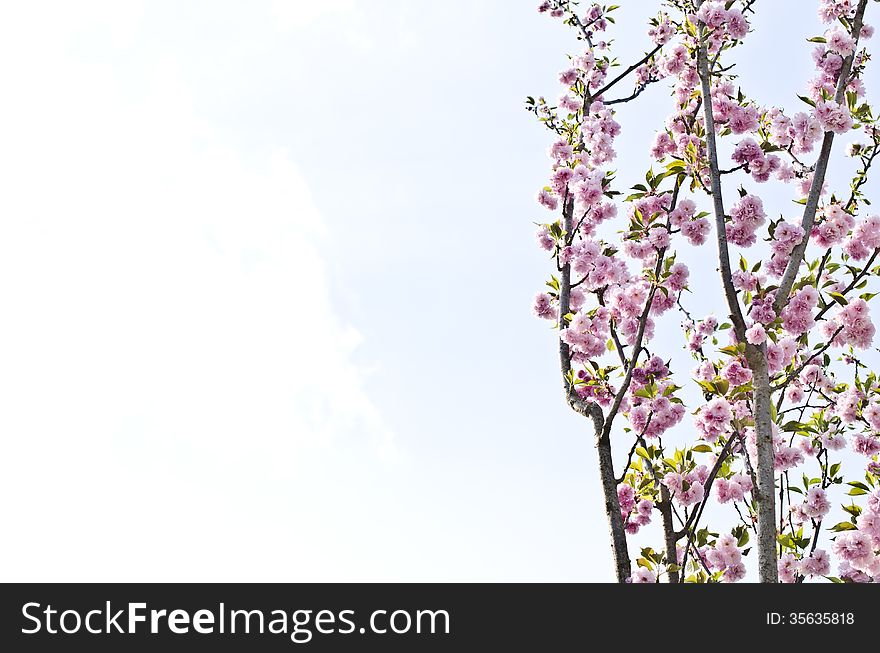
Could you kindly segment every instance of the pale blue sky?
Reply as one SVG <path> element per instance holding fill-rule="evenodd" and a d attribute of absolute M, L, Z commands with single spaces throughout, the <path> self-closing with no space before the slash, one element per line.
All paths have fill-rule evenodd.
<path fill-rule="evenodd" d="M 578 44 L 559 23 L 537 15 L 534 0 L 273 2 L 106 2 L 0 4 L 0 79 L 8 99 L 0 108 L 0 300 L 7 315 L 0 326 L 0 429 L 5 444 L 0 515 L 8 530 L 0 546 L 2 580 L 608 580 L 610 572 L 590 431 L 562 403 L 552 333 L 528 311 L 550 267 L 533 243 L 533 222 L 544 217 L 532 199 L 546 177 L 548 136 L 521 107 L 525 95 L 557 95 L 556 75 Z M 757 32 L 738 53 L 749 90 L 763 102 L 792 106 L 810 74 L 809 49 L 798 45 L 821 30 L 811 2 L 758 2 Z M 669 110 L 668 94 L 659 86 L 621 112 L 619 179 L 636 183 L 647 162 L 648 141 Z M 645 24 L 656 3 L 623 1 L 614 35 L 624 62 L 649 47 Z M 694 290 L 716 298 L 711 268 L 694 282 Z M 668 317 L 660 336 L 678 347 L 677 317 Z M 778 195 L 776 211 L 790 211 L 789 197 Z M 707 301 L 692 305 L 699 314 L 717 308 Z"/>

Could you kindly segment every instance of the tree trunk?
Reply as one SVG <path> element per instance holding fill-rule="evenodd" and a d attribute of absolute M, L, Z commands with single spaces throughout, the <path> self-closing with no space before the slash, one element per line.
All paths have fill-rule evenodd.
<path fill-rule="evenodd" d="M 610 436 L 602 432 L 604 425 L 601 411 L 596 404 L 592 404 L 591 416 L 593 420 L 596 437 L 596 445 L 598 453 L 600 475 L 605 502 L 605 508 L 611 539 L 613 557 L 617 582 L 625 583 L 631 574 L 631 564 L 629 556 L 625 529 L 617 493 L 617 483 L 614 472 Z"/>
<path fill-rule="evenodd" d="M 671 497 L 669 492 L 665 485 L 660 484 L 661 501 L 656 505 L 661 513 L 667 564 L 672 565 L 678 565 L 677 545 L 678 540 L 673 521 Z M 680 582 L 680 576 L 678 571 L 670 571 L 668 574 L 668 582 L 674 584 Z"/>
<path fill-rule="evenodd" d="M 754 402 L 754 415 L 757 451 L 756 471 L 757 487 L 754 495 L 758 520 L 758 548 L 759 580 L 763 583 L 778 583 L 777 552 L 777 530 L 776 521 L 774 453 L 772 430 L 771 396 L 769 376 L 765 348 L 747 345 L 747 358 L 753 374 Z"/>
<path fill-rule="evenodd" d="M 605 432 L 605 420 L 601 408 L 593 402 L 587 402 L 580 399 L 569 382 L 568 377 L 571 370 L 571 355 L 569 346 L 560 337 L 559 344 L 560 364 L 566 398 L 569 404 L 574 411 L 592 420 L 594 429 L 606 515 L 609 527 L 617 582 L 625 583 L 631 574 L 630 561 L 626 537 L 617 491 L 617 484 L 614 473 L 610 434 Z M 567 327 L 565 316 L 570 311 L 571 279 L 571 264 L 565 264 L 561 272 L 559 320 L 558 324 L 560 333 Z M 567 196 L 563 208 L 563 224 L 566 234 L 570 234 L 574 226 L 573 222 L 574 200 Z"/>

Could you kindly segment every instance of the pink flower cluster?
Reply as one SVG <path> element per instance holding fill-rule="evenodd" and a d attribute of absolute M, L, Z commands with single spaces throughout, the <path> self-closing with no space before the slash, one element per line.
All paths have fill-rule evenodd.
<path fill-rule="evenodd" d="M 841 243 L 855 225 L 855 221 L 851 214 L 844 210 L 842 206 L 836 203 L 826 206 L 822 211 L 822 219 L 813 228 L 811 234 L 814 243 L 819 247 L 826 248 Z"/>
<path fill-rule="evenodd" d="M 786 553 L 778 560 L 777 567 L 779 574 L 780 582 L 785 583 L 795 583 L 799 574 L 807 577 L 822 576 L 827 576 L 830 572 L 830 561 L 827 552 L 818 549 L 800 560 L 792 553 Z"/>
<path fill-rule="evenodd" d="M 688 347 L 690 351 L 695 352 L 700 350 L 706 338 L 714 333 L 718 326 L 717 318 L 713 316 L 708 316 L 707 318 L 695 325 L 688 323 L 684 325 L 689 334 Z M 714 367 L 713 369 L 713 377 L 714 375 Z"/>
<path fill-rule="evenodd" d="M 551 233 L 548 225 L 542 225 L 535 234 L 535 238 L 540 248 L 546 251 L 552 252 L 555 250 L 556 242 Z"/>
<path fill-rule="evenodd" d="M 868 457 L 872 457 L 880 453 L 880 437 L 872 433 L 863 433 L 857 435 L 854 439 L 852 449 L 857 453 Z"/>
<path fill-rule="evenodd" d="M 672 496 L 681 506 L 686 507 L 701 502 L 705 496 L 705 489 L 704 485 L 709 475 L 709 469 L 704 465 L 700 465 L 691 471 L 684 474 L 677 472 L 668 472 L 663 479 L 663 483 L 669 490 Z"/>
<path fill-rule="evenodd" d="M 757 289 L 759 284 L 763 285 L 767 278 L 763 275 L 743 270 L 734 270 L 731 276 L 734 287 L 740 290 L 754 293 Z"/>
<path fill-rule="evenodd" d="M 880 216 L 874 215 L 869 217 L 864 221 L 857 224 L 844 245 L 844 251 L 853 259 L 860 261 L 868 258 L 872 251 L 880 248 Z"/>
<path fill-rule="evenodd" d="M 775 172 L 778 178 L 787 180 L 793 177 L 789 166 L 784 166 L 779 157 L 774 154 L 766 155 L 760 145 L 753 138 L 746 138 L 738 143 L 734 150 L 732 160 L 740 165 L 744 165 L 755 181 L 761 183 L 768 181 L 771 174 Z M 756 119 L 755 129 L 757 129 L 757 117 Z M 741 130 L 733 133 L 743 133 Z"/>
<path fill-rule="evenodd" d="M 777 343 L 767 343 L 767 360 L 769 372 L 774 374 L 779 372 L 790 364 L 797 351 L 797 342 L 793 338 L 787 337 L 780 339 Z"/>
<path fill-rule="evenodd" d="M 671 22 L 668 15 L 662 14 L 656 24 L 649 29 L 648 34 L 654 43 L 661 45 L 668 43 L 674 33 L 674 27 Z"/>
<path fill-rule="evenodd" d="M 725 81 L 717 84 L 711 89 L 713 116 L 718 126 L 727 125 L 734 134 L 752 133 L 758 130 L 761 114 L 757 106 L 752 105 L 744 106 L 738 101 L 735 88 L 732 82 Z"/>
<path fill-rule="evenodd" d="M 618 486 L 617 492 L 621 510 L 621 515 L 624 522 L 627 533 L 632 534 L 637 534 L 641 527 L 650 523 L 651 519 L 651 515 L 654 505 L 651 501 L 646 499 L 638 500 L 634 489 L 629 484 L 624 483 Z"/>
<path fill-rule="evenodd" d="M 856 40 L 848 33 L 844 31 L 839 26 L 834 29 L 827 31 L 825 35 L 826 43 L 829 50 L 843 57 L 847 57 L 855 51 Z"/>
<path fill-rule="evenodd" d="M 721 504 L 743 501 L 746 494 L 752 491 L 753 485 L 749 476 L 741 474 L 735 474 L 729 479 L 717 478 L 714 483 L 716 490 L 716 497 Z"/>
<path fill-rule="evenodd" d="M 638 334 L 640 318 L 649 294 L 650 286 L 647 282 L 642 281 L 625 286 L 618 286 L 611 295 L 608 304 L 618 329 L 619 334 L 625 343 L 631 345 L 635 343 Z M 654 322 L 649 316 L 645 324 L 645 336 L 646 341 L 653 337 L 654 327 Z"/>
<path fill-rule="evenodd" d="M 833 132 L 838 135 L 843 134 L 852 129 L 854 123 L 848 109 L 843 105 L 837 103 L 832 100 L 828 100 L 819 102 L 816 107 L 816 115 L 823 130 Z"/>
<path fill-rule="evenodd" d="M 761 199 L 753 195 L 745 195 L 738 200 L 731 209 L 730 214 L 733 221 L 726 226 L 727 237 L 730 242 L 742 247 L 749 247 L 756 242 L 756 230 L 766 222 L 766 216 Z"/>
<path fill-rule="evenodd" d="M 818 14 L 823 23 L 830 23 L 835 21 L 842 17 L 847 17 L 851 13 L 853 9 L 851 4 L 851 0 L 820 0 L 819 5 Z"/>
<path fill-rule="evenodd" d="M 796 292 L 787 305 L 780 314 L 783 321 L 783 327 L 787 333 L 793 336 L 799 336 L 812 329 L 815 325 L 813 314 L 816 308 L 819 297 L 818 291 L 813 286 L 807 286 Z"/>
<path fill-rule="evenodd" d="M 864 396 L 861 391 L 854 387 L 844 392 L 840 393 L 835 403 L 834 411 L 841 419 L 844 424 L 849 424 L 855 422 L 858 418 L 858 410 Z"/>
<path fill-rule="evenodd" d="M 822 334 L 829 340 L 840 328 L 840 333 L 833 338 L 832 345 L 837 346 L 851 345 L 856 348 L 863 349 L 870 347 L 875 333 L 875 328 L 871 320 L 867 303 L 862 299 L 855 299 L 839 310 L 833 319 L 822 323 Z"/>
<path fill-rule="evenodd" d="M 875 490 L 869 497 L 863 510 L 856 521 L 857 530 L 846 531 L 837 535 L 832 546 L 832 551 L 841 560 L 839 572 L 840 577 L 857 582 L 880 582 L 880 556 L 877 552 L 880 548 L 880 490 Z"/>
<path fill-rule="evenodd" d="M 805 230 L 799 225 L 789 223 L 781 220 L 776 226 L 773 235 L 773 240 L 771 244 L 771 249 L 773 253 L 770 260 L 767 265 L 767 269 L 768 273 L 776 277 L 781 277 L 784 273 L 791 254 L 797 245 L 803 241 Z"/>
<path fill-rule="evenodd" d="M 614 120 L 612 112 L 599 101 L 595 101 L 590 108 L 590 114 L 584 118 L 581 131 L 584 137 L 584 144 L 589 154 L 588 162 L 596 166 L 603 165 L 613 160 L 616 154 L 613 148 L 614 139 L 620 134 L 620 125 Z"/>
<path fill-rule="evenodd" d="M 592 313 L 592 318 L 589 313 L 581 311 L 575 314 L 568 327 L 561 332 L 560 339 L 571 347 L 573 360 L 582 362 L 599 357 L 606 351 L 606 342 L 610 335 L 609 324 L 609 311 L 603 307 L 598 307 Z"/>
<path fill-rule="evenodd" d="M 678 44 L 674 46 L 662 56 L 658 65 L 659 74 L 665 76 L 677 75 L 686 69 L 690 58 L 688 49 L 684 45 Z M 671 144 L 671 140 L 666 132 L 662 132 L 662 135 L 666 137 L 665 141 Z M 672 150 L 669 150 L 665 153 L 671 153 L 674 149 L 674 145 Z M 654 158 L 662 158 L 662 154 L 661 156 Z"/>
<path fill-rule="evenodd" d="M 686 411 L 682 403 L 672 401 L 665 391 L 673 386 L 668 379 L 670 372 L 665 363 L 655 355 L 642 366 L 634 369 L 631 386 L 622 408 L 634 431 L 649 439 L 662 436 L 666 431 L 680 423 Z M 650 384 L 656 384 L 658 389 L 655 397 L 649 398 L 638 396 L 638 392 Z"/>
<path fill-rule="evenodd" d="M 573 271 L 580 279 L 584 279 L 583 287 L 587 290 L 594 291 L 610 285 L 625 284 L 629 279 L 629 273 L 625 262 L 622 258 L 605 255 L 600 242 L 589 239 L 583 239 L 564 249 L 561 257 L 564 263 L 570 263 Z"/>
<path fill-rule="evenodd" d="M 701 245 L 705 243 L 710 230 L 710 226 L 708 221 L 705 217 L 699 218 L 696 217 L 696 204 L 691 200 L 685 199 L 679 201 L 677 206 L 673 211 L 669 213 L 669 220 L 671 225 L 680 229 L 681 234 L 687 239 L 690 244 L 697 246 Z"/>
<path fill-rule="evenodd" d="M 729 534 L 722 534 L 711 548 L 704 549 L 701 554 L 713 572 L 723 572 L 722 581 L 731 583 L 739 581 L 745 577 L 746 571 L 741 552 L 737 545 L 735 538 Z"/>
<path fill-rule="evenodd" d="M 726 9 L 724 2 L 714 1 L 702 3 L 695 17 L 709 28 L 719 29 L 723 28 L 730 39 L 741 40 L 748 34 L 749 24 L 740 10 L 736 8 Z"/>
<path fill-rule="evenodd" d="M 750 369 L 742 364 L 740 360 L 736 359 L 732 359 L 729 363 L 722 368 L 720 376 L 729 382 L 732 387 L 742 386 L 748 383 L 752 380 L 752 373 Z"/>
<path fill-rule="evenodd" d="M 627 581 L 631 583 L 648 583 L 652 584 L 657 582 L 657 578 L 653 571 L 645 567 L 640 567 L 634 571 L 632 575 Z"/>
<path fill-rule="evenodd" d="M 762 345 L 767 339 L 767 334 L 765 329 L 761 323 L 755 323 L 748 328 L 745 333 L 745 336 L 748 343 L 754 345 Z"/>
<path fill-rule="evenodd" d="M 806 493 L 802 508 L 803 514 L 812 519 L 821 520 L 827 515 L 831 508 L 830 502 L 824 489 L 817 487 L 811 487 Z"/>
<path fill-rule="evenodd" d="M 558 310 L 553 304 L 553 298 L 547 293 L 539 293 L 535 298 L 533 305 L 533 314 L 541 319 L 556 320 L 558 317 Z"/>

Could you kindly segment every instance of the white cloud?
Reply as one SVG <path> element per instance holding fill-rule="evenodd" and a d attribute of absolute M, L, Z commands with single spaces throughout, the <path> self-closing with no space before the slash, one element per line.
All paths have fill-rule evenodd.
<path fill-rule="evenodd" d="M 331 555 L 332 530 L 321 519 L 318 500 L 305 507 L 290 503 L 296 492 L 323 490 L 314 465 L 346 447 L 380 460 L 394 455 L 392 438 L 363 387 L 364 374 L 351 360 L 360 336 L 333 311 L 324 263 L 328 243 L 321 217 L 298 170 L 279 148 L 266 161 L 246 162 L 199 119 L 173 59 L 157 62 L 135 97 L 121 93 L 111 64 L 83 63 L 64 55 L 63 19 L 38 39 L 40 11 L 0 21 L 0 58 L 29 63 L 1 68 L 0 81 L 7 101 L 0 104 L 0 308 L 0 437 L 3 442 L 0 513 L 6 533 L 0 546 L 0 579 L 19 579 L 288 579 L 310 577 L 296 555 Z M 99 12 L 120 47 L 137 31 L 137 12 L 116 15 Z M 91 24 L 78 13 L 76 28 Z"/>
<path fill-rule="evenodd" d="M 316 2 L 312 0 L 272 0 L 272 12 L 277 21 L 280 28 L 288 30 L 304 29 L 311 26 L 320 19 L 327 17 L 339 18 L 349 16 L 356 11 L 355 0 L 336 0 L 332 2 Z"/>

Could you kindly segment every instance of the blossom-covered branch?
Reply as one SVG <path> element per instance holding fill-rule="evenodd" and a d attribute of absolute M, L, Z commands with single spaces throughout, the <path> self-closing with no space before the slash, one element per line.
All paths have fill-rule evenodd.
<path fill-rule="evenodd" d="M 871 57 L 863 45 L 874 33 L 865 21 L 868 0 L 819 0 L 819 18 L 831 27 L 811 39 L 816 78 L 790 91 L 796 108 L 765 106 L 751 98 L 736 76 L 735 50 L 744 44 L 761 11 L 754 1 L 665 0 L 649 20 L 647 53 L 612 77 L 615 61 L 600 34 L 611 28 L 615 7 L 564 0 L 546 0 L 538 8 L 573 28 L 582 46 L 558 77 L 564 91 L 556 103 L 529 97 L 527 106 L 553 133 L 550 178 L 537 199 L 554 217 L 540 224 L 537 238 L 558 272 L 536 298 L 533 311 L 558 329 L 560 363 L 568 405 L 592 422 L 618 581 L 730 582 L 746 578 L 749 532 L 757 532 L 757 578 L 766 582 L 827 578 L 848 581 L 880 580 L 880 383 L 856 352 L 869 353 L 875 332 L 868 305 L 876 294 L 869 287 L 880 273 L 880 216 L 860 215 L 871 203 L 865 195 L 870 168 L 880 152 L 880 136 L 863 81 Z M 628 188 L 611 168 L 617 156 L 613 145 L 621 130 L 616 107 L 656 92 L 665 82 L 672 92 L 671 111 L 647 150 L 655 165 Z M 681 302 L 689 288 L 688 249 L 703 247 L 712 237 L 717 247 L 710 268 L 717 268 L 728 321 L 694 317 Z M 851 144 L 846 153 L 860 162 L 842 202 L 825 177 L 835 153 L 835 136 L 862 133 L 869 142 Z M 684 312 L 685 347 L 698 362 L 692 375 L 675 368 L 667 339 L 651 342 L 671 308 Z M 798 220 L 768 219 L 767 201 L 754 187 L 775 181 L 804 208 Z M 643 545 L 634 561 L 629 557 L 630 541 L 645 534 L 656 510 L 662 523 L 662 553 Z M 848 487 L 847 519 L 832 527 L 831 551 L 823 547 L 823 529 L 839 489 Z M 618 99 L 605 98 L 607 91 L 635 75 L 634 90 Z M 630 432 L 617 462 L 623 471 L 614 474 L 618 432 Z M 736 201 L 725 207 L 724 183 L 739 191 Z M 723 521 L 730 510 L 731 527 L 703 526 L 703 520 Z M 733 139 L 729 161 L 719 142 Z M 838 561 L 837 577 L 831 575 L 832 554 Z M 853 504 L 852 497 L 867 497 L 864 505 Z M 712 298 L 694 298 L 704 307 Z"/>

